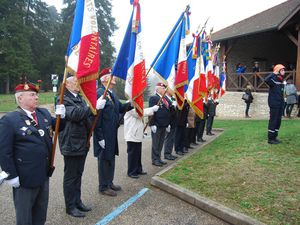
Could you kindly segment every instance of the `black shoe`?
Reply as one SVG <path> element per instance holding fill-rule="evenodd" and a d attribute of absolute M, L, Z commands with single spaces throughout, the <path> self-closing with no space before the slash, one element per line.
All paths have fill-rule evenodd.
<path fill-rule="evenodd" d="M 143 171 L 139 172 L 138 171 L 138 175 L 147 175 L 147 172 Z"/>
<path fill-rule="evenodd" d="M 183 156 L 185 154 L 181 151 L 176 152 L 177 155 Z"/>
<path fill-rule="evenodd" d="M 167 155 L 163 158 L 169 160 L 174 160 L 175 158 L 170 155 Z"/>
<path fill-rule="evenodd" d="M 281 143 L 277 140 L 275 139 L 273 140 L 268 140 L 268 143 L 271 144 L 277 144 Z"/>
<path fill-rule="evenodd" d="M 187 146 L 189 147 L 186 147 L 186 149 L 193 149 L 195 148 L 191 146 Z"/>
<path fill-rule="evenodd" d="M 167 162 L 160 160 L 159 161 L 162 165 L 166 165 L 167 163 Z"/>
<path fill-rule="evenodd" d="M 122 190 L 121 186 L 112 184 L 110 187 L 113 191 L 121 191 Z"/>
<path fill-rule="evenodd" d="M 197 146 L 198 144 L 199 143 L 193 142 L 190 144 Z"/>
<path fill-rule="evenodd" d="M 200 140 L 199 138 L 199 142 L 206 142 L 206 139 L 205 141 L 202 137 Z"/>
<path fill-rule="evenodd" d="M 81 203 L 79 204 L 78 204 L 76 208 L 83 212 L 87 212 L 92 210 L 90 207 L 86 206 L 82 203 Z"/>
<path fill-rule="evenodd" d="M 67 209 L 66 212 L 69 216 L 70 215 L 74 217 L 85 217 L 85 213 L 80 211 L 79 209 L 75 208 L 71 209 Z"/>
<path fill-rule="evenodd" d="M 275 138 L 275 139 L 278 143 L 282 143 L 281 142 L 279 139 Z"/>
<path fill-rule="evenodd" d="M 177 156 L 171 154 L 170 156 L 174 159 L 174 160 L 178 158 Z"/>
<path fill-rule="evenodd" d="M 133 175 L 129 175 L 127 176 L 134 179 L 138 179 L 140 177 L 137 175 L 131 174 Z"/>
<path fill-rule="evenodd" d="M 103 191 L 101 191 L 99 192 L 103 195 L 105 195 L 113 197 L 117 196 L 117 193 L 113 190 L 109 188 Z"/>
<path fill-rule="evenodd" d="M 212 132 L 206 134 L 209 136 L 213 136 L 214 134 L 215 133 L 210 133 Z"/>
<path fill-rule="evenodd" d="M 162 164 L 158 161 L 154 161 L 153 163 L 152 161 L 152 165 L 156 166 L 161 167 L 164 165 Z"/>
<path fill-rule="evenodd" d="M 183 150 L 183 153 L 188 153 L 188 148 L 186 146 Z"/>

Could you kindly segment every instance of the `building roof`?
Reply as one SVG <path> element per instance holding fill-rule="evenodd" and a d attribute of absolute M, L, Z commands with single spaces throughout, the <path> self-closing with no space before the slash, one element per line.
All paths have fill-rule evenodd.
<path fill-rule="evenodd" d="M 229 39 L 243 36 L 251 34 L 259 33 L 274 30 L 279 30 L 296 14 L 300 11 L 300 0 L 289 0 L 280 4 L 248 18 L 225 28 L 212 34 L 212 39 L 215 43 L 215 41 L 223 41 Z"/>

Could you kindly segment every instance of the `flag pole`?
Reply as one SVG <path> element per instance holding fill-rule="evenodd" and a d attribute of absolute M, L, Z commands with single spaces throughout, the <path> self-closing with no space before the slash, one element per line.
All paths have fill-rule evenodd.
<path fill-rule="evenodd" d="M 87 141 L 87 146 L 89 149 L 90 144 L 90 140 L 93 132 L 96 126 L 98 120 L 100 116 L 100 114 L 102 110 L 100 109 L 101 110 L 97 110 L 97 112 L 96 116 L 94 120 L 88 136 Z M 108 89 L 111 83 L 113 76 L 114 75 L 111 75 L 107 85 L 105 88 L 105 90 L 103 94 L 103 99 L 105 99 L 108 91 Z"/>
<path fill-rule="evenodd" d="M 184 18 L 184 14 L 183 13 L 182 17 L 179 22 L 176 28 L 166 44 L 164 48 L 160 54 L 156 59 L 156 60 L 151 66 L 148 71 L 147 70 L 146 77 L 147 77 L 153 67 L 156 65 L 160 58 L 163 54 L 171 41 L 173 38 L 175 34 L 178 29 Z M 189 6 L 190 5 L 187 5 L 185 10 L 184 13 L 188 12 Z"/>
<path fill-rule="evenodd" d="M 48 173 L 49 177 L 52 176 L 53 173 L 55 169 L 54 163 L 55 157 L 56 148 L 58 135 L 59 131 L 60 121 L 61 118 L 60 115 L 56 115 L 55 131 L 53 141 L 52 148 L 52 152 L 50 164 Z M 67 67 L 65 67 L 63 80 L 61 84 L 61 88 L 59 100 L 59 104 L 63 104 L 65 88 L 66 84 L 67 71 Z"/>

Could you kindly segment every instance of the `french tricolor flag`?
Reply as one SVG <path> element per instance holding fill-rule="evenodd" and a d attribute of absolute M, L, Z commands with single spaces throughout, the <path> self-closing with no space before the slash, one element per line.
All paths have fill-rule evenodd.
<path fill-rule="evenodd" d="M 186 53 L 186 47 L 185 40 L 186 34 L 189 30 L 189 5 L 186 10 L 181 15 L 162 47 L 151 65 L 155 74 L 159 76 L 163 82 L 167 85 L 169 89 L 173 90 L 175 93 L 178 108 L 182 109 L 184 102 L 184 87 L 187 83 L 188 74 L 187 70 Z"/>
<path fill-rule="evenodd" d="M 147 85 L 145 62 L 142 46 L 141 27 L 141 22 L 140 5 L 138 0 L 131 0 L 131 4 L 133 4 L 133 10 L 127 30 L 116 61 L 113 67 L 112 71 L 112 75 L 120 78 L 125 80 L 125 94 L 127 97 L 133 104 L 139 116 L 142 117 L 143 115 L 144 104 L 143 93 Z"/>
<path fill-rule="evenodd" d="M 92 109 L 93 113 L 96 113 L 96 103 L 97 99 L 96 86 L 96 79 L 98 78 L 98 74 L 100 65 L 99 50 L 100 49 L 99 42 L 99 37 L 96 13 L 95 8 L 94 0 L 77 0 L 75 13 L 72 30 L 67 51 L 67 68 L 68 72 L 76 76 L 80 85 L 81 92 L 83 96 Z"/>
<path fill-rule="evenodd" d="M 219 97 L 221 97 L 225 94 L 226 90 L 226 60 L 225 62 L 226 57 L 224 56 L 222 64 L 222 71 L 220 75 L 220 88 Z"/>
<path fill-rule="evenodd" d="M 203 97 L 207 95 L 206 81 L 204 65 L 203 58 L 200 49 L 201 42 L 201 38 L 200 35 L 194 35 L 193 45 L 191 47 L 188 52 L 189 52 L 187 60 L 188 70 L 188 87 L 186 91 L 187 100 L 189 104 L 194 110 L 197 115 L 201 118 L 203 118 L 204 114 L 203 109 Z"/>

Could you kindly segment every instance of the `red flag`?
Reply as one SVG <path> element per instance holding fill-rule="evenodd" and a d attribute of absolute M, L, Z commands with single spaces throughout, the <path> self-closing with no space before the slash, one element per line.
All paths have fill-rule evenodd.
<path fill-rule="evenodd" d="M 96 86 L 96 80 L 98 77 L 98 73 L 100 64 L 99 51 L 99 38 L 96 14 L 94 0 L 87 1 L 81 0 L 77 0 L 76 4 L 76 8 L 74 20 L 67 53 L 67 67 L 68 71 L 76 76 L 81 89 L 81 93 L 89 105 L 93 113 L 96 114 L 96 103 L 97 99 Z"/>

